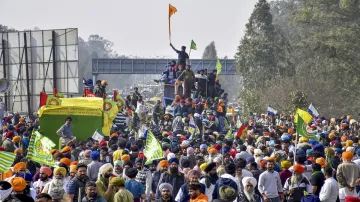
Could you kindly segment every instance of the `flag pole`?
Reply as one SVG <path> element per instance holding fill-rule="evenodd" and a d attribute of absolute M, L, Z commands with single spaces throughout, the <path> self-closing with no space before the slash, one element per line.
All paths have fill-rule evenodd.
<path fill-rule="evenodd" d="M 293 167 L 295 165 L 296 161 L 296 151 L 297 153 L 296 149 L 297 151 L 298 137 L 298 131 L 296 131 L 296 137 L 295 142 L 296 140 L 295 145 L 294 154 L 294 158 Z M 299 120 L 299 114 L 297 114 L 297 120 Z"/>
<path fill-rule="evenodd" d="M 171 6 L 169 3 L 169 10 L 168 15 L 168 19 L 169 33 L 169 40 L 171 44 L 171 30 L 170 17 L 170 6 Z"/>

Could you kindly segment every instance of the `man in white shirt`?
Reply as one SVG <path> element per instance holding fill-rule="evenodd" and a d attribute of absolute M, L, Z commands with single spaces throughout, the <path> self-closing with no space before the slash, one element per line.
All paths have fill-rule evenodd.
<path fill-rule="evenodd" d="M 46 184 L 51 181 L 51 178 L 49 178 L 52 174 L 52 170 L 48 167 L 41 167 L 40 170 L 39 180 L 33 183 L 35 184 L 33 184 L 35 191 L 36 189 L 36 194 L 41 194 Z"/>
<path fill-rule="evenodd" d="M 259 177 L 259 180 L 258 189 L 261 194 L 262 195 L 265 202 L 278 202 L 282 201 L 283 193 L 282 183 L 279 175 L 278 172 L 274 171 L 274 166 L 275 162 L 271 160 L 270 159 L 267 163 L 267 170 L 262 173 Z"/>
<path fill-rule="evenodd" d="M 339 192 L 339 188 L 336 180 L 332 177 L 333 175 L 333 169 L 331 168 L 326 168 L 325 171 L 325 177 L 326 179 L 324 184 L 322 187 L 319 195 L 320 201 L 325 202 L 336 202 Z"/>

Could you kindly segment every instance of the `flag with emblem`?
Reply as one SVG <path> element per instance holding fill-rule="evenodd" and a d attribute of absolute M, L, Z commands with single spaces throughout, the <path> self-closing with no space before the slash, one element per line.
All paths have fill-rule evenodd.
<path fill-rule="evenodd" d="M 52 155 L 49 150 L 51 150 L 56 146 L 55 143 L 48 138 L 44 136 L 37 131 L 33 131 L 30 140 L 29 144 L 28 151 L 26 158 L 35 162 L 53 167 L 57 167 L 57 164 L 56 164 Z"/>
<path fill-rule="evenodd" d="M 147 131 L 146 142 L 144 150 L 144 154 L 147 159 L 146 163 L 145 161 L 145 165 L 146 165 L 154 160 L 156 160 L 164 158 L 164 154 L 161 146 L 159 142 L 149 129 Z"/>

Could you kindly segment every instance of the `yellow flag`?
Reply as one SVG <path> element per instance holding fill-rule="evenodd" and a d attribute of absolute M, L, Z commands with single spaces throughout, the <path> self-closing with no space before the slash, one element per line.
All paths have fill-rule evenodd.
<path fill-rule="evenodd" d="M 296 124 L 298 120 L 297 119 L 297 115 L 301 117 L 307 125 L 310 121 L 311 123 L 312 117 L 307 111 L 306 111 L 299 109 L 297 109 L 294 120 L 294 121 Z"/>
<path fill-rule="evenodd" d="M 177 11 L 176 7 L 172 6 L 173 5 L 169 4 L 169 19 L 176 11 L 177 13 Z"/>

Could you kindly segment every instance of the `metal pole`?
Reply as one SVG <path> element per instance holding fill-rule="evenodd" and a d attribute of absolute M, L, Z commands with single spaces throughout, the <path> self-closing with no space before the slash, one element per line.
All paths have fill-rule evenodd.
<path fill-rule="evenodd" d="M 6 60 L 5 62 L 6 57 L 5 44 L 6 42 L 3 38 L 2 43 L 2 53 L 3 69 L 3 77 L 6 78 Z M 5 111 L 7 111 L 8 107 L 7 108 L 8 101 L 7 97 L 7 93 L 4 94 L 5 107 Z"/>
<path fill-rule="evenodd" d="M 27 96 L 28 115 L 30 116 L 31 114 L 31 107 L 30 98 L 31 100 L 30 92 L 30 88 L 29 71 L 28 57 L 27 48 L 27 39 L 26 32 L 24 32 L 24 47 L 25 59 L 26 79 L 27 95 Z"/>
<path fill-rule="evenodd" d="M 53 56 L 52 54 L 53 60 L 53 88 L 57 89 L 56 80 L 56 47 L 55 49 L 56 45 L 56 32 L 54 31 L 52 31 L 52 50 L 53 50 L 52 52 Z"/>

